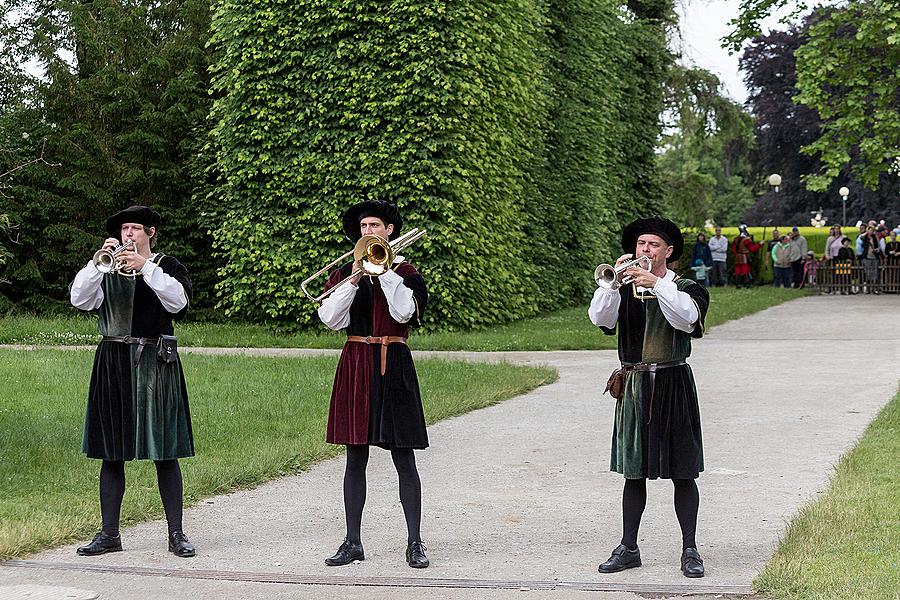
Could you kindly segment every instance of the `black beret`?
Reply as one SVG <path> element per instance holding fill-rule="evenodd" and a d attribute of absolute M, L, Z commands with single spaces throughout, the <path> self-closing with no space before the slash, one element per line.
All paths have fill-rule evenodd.
<path fill-rule="evenodd" d="M 659 236 L 669 245 L 673 247 L 672 253 L 668 260 L 677 260 L 683 252 L 684 242 L 683 236 L 678 226 L 670 220 L 659 217 L 651 217 L 636 220 L 630 223 L 623 229 L 622 238 L 622 248 L 625 252 L 635 254 L 638 237 L 643 234 L 653 234 Z"/>
<path fill-rule="evenodd" d="M 404 224 L 396 205 L 386 201 L 364 201 L 349 208 L 343 215 L 342 219 L 343 229 L 348 238 L 355 243 L 361 236 L 359 223 L 364 218 L 373 216 L 382 220 L 386 226 L 393 223 L 394 227 L 389 239 L 395 239 L 399 234 Z"/>
<path fill-rule="evenodd" d="M 134 205 L 123 210 L 108 218 L 106 222 L 106 231 L 112 237 L 118 238 L 121 234 L 121 226 L 125 223 L 137 223 L 149 227 L 158 228 L 161 221 L 161 216 L 154 210 L 146 206 L 138 205 Z"/>

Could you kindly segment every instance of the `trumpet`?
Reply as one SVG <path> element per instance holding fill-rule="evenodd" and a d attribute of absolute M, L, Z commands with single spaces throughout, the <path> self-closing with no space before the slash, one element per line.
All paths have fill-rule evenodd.
<path fill-rule="evenodd" d="M 137 248 L 133 240 L 129 240 L 111 249 L 104 248 L 96 252 L 93 256 L 93 262 L 97 269 L 104 274 L 114 272 L 121 273 L 126 271 L 124 262 L 117 258 L 122 252 L 128 250 L 136 252 Z"/>
<path fill-rule="evenodd" d="M 642 256 L 637 258 L 627 261 L 617 266 L 606 264 L 600 264 L 595 270 L 594 279 L 598 287 L 615 290 L 622 286 L 633 282 L 634 278 L 625 274 L 626 270 L 633 267 L 637 267 L 646 270 L 650 270 L 652 265 L 650 258 L 646 256 Z"/>
<path fill-rule="evenodd" d="M 395 258 L 398 253 L 426 234 L 425 230 L 415 228 L 392 241 L 376 235 L 364 235 L 355 243 L 354 248 L 316 272 L 301 283 L 301 289 L 311 301 L 318 303 L 360 274 L 376 277 L 381 275 L 390 270 Z M 323 274 L 331 271 L 335 266 L 344 261 L 353 254 L 354 262 L 360 265 L 352 270 L 351 274 L 329 289 L 318 296 L 313 296 L 307 289 L 308 284 Z"/>

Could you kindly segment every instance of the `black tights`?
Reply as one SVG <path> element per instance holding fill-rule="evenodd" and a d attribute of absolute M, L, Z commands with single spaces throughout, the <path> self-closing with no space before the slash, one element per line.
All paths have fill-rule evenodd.
<path fill-rule="evenodd" d="M 100 472 L 100 500 L 103 531 L 112 536 L 118 536 L 121 507 L 125 491 L 125 461 L 109 461 L 103 460 Z M 155 461 L 159 490 L 167 520 L 169 533 L 182 530 L 183 497 L 183 482 L 178 460 Z"/>
<path fill-rule="evenodd" d="M 695 534 L 699 504 L 699 492 L 694 479 L 673 479 L 675 512 L 681 528 L 683 541 L 683 549 L 691 547 L 696 548 Z M 647 500 L 646 478 L 641 479 L 626 479 L 623 491 L 623 537 L 621 543 L 632 550 L 637 547 L 637 537 L 641 519 Z"/>
<path fill-rule="evenodd" d="M 347 445 L 347 461 L 343 485 L 347 533 L 347 540 L 354 543 L 361 543 L 360 535 L 362 515 L 366 497 L 366 470 L 369 454 L 369 445 Z M 414 451 L 410 449 L 391 449 L 391 455 L 399 478 L 399 493 L 408 529 L 408 543 L 420 540 L 421 504 L 421 483 L 416 467 Z"/>

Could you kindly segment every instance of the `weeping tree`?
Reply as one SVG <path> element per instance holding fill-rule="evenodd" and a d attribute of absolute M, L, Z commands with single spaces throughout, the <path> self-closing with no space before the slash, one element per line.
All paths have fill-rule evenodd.
<path fill-rule="evenodd" d="M 724 94 L 720 81 L 714 74 L 699 68 L 674 65 L 668 71 L 665 90 L 664 128 L 658 156 L 659 169 L 665 192 L 664 199 L 668 213 L 682 225 L 701 229 L 708 220 L 724 226 L 738 223 L 744 212 L 754 201 L 750 184 L 750 153 L 753 143 L 753 130 L 750 115 Z"/>

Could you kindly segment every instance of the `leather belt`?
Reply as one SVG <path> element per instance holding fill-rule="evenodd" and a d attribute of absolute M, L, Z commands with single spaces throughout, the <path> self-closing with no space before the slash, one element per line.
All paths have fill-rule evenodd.
<path fill-rule="evenodd" d="M 675 361 L 654 363 L 638 363 L 631 365 L 623 365 L 622 369 L 626 371 L 638 371 L 655 373 L 657 371 L 661 369 L 681 366 L 687 364 L 685 360 L 679 360 Z"/>
<path fill-rule="evenodd" d="M 128 344 L 137 345 L 138 347 L 133 360 L 133 367 L 136 368 L 139 364 L 142 353 L 145 346 L 158 346 L 158 338 L 152 338 L 125 336 L 103 336 L 101 341 L 108 341 Z"/>
<path fill-rule="evenodd" d="M 407 338 L 396 336 L 351 336 L 347 336 L 347 341 L 352 342 L 370 344 L 379 344 L 382 346 L 381 351 L 381 375 L 383 376 L 386 371 L 386 361 L 388 345 L 393 343 L 407 345 Z"/>

